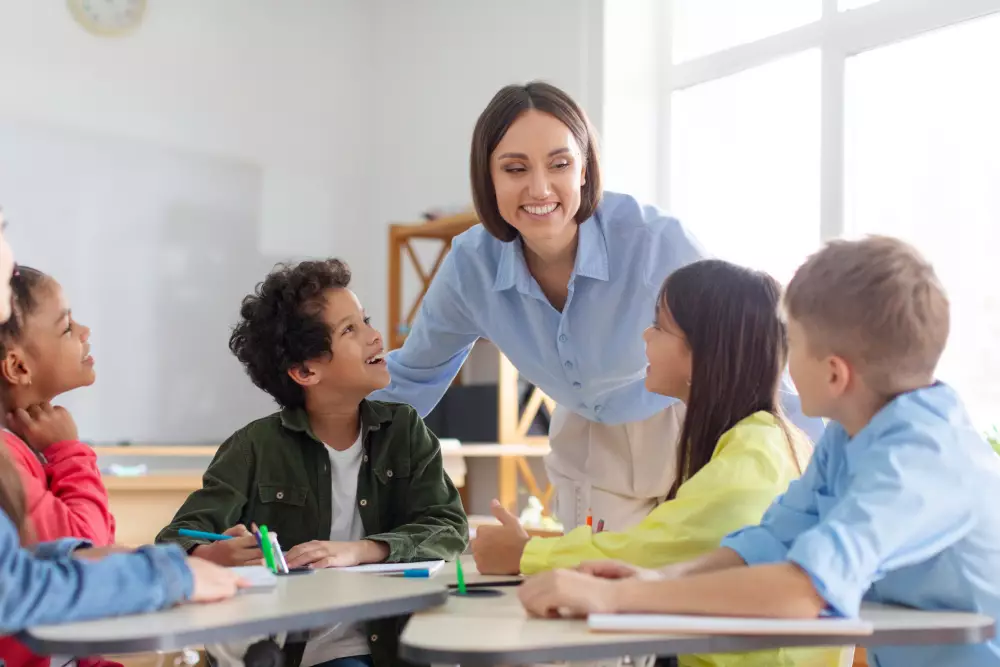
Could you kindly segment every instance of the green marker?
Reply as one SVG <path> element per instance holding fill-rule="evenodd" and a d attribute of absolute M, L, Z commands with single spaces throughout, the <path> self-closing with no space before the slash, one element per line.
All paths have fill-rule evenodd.
<path fill-rule="evenodd" d="M 466 595 L 466 587 L 463 569 L 460 558 L 456 558 L 456 566 L 457 588 L 459 595 Z"/>
<path fill-rule="evenodd" d="M 261 546 L 267 567 L 273 572 L 277 573 L 273 551 L 267 527 L 264 524 L 259 527 L 261 535 Z"/>

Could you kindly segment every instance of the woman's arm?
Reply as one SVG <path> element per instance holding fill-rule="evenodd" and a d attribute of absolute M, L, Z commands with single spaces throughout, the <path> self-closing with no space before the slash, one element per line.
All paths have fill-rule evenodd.
<path fill-rule="evenodd" d="M 447 255 L 424 297 L 413 326 L 402 347 L 389 353 L 386 359 L 391 381 L 389 386 L 370 395 L 371 400 L 402 403 L 413 406 L 422 418 L 436 406 L 467 358 L 474 343 L 480 336 L 466 305 L 467 301 L 481 301 L 489 295 L 466 293 L 474 281 L 463 280 L 452 250 Z"/>

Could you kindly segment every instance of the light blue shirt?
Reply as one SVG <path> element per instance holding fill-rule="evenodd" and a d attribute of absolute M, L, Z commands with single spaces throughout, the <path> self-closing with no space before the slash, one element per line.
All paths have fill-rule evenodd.
<path fill-rule="evenodd" d="M 386 356 L 392 384 L 371 395 L 372 399 L 410 404 L 425 417 L 442 397 L 479 337 L 492 341 L 528 381 L 540 388 L 562 406 L 592 421 L 616 424 L 646 420 L 676 400 L 648 392 L 644 385 L 646 364 L 642 331 L 653 322 L 657 294 L 666 276 L 677 268 L 707 256 L 695 239 L 679 221 L 626 195 L 606 192 L 594 215 L 580 225 L 577 255 L 565 306 L 560 313 L 550 303 L 527 268 L 521 243 L 497 241 L 480 224 L 457 236 L 423 300 L 413 328 L 402 347 Z M 785 409 L 792 420 L 815 440 L 823 430 L 822 422 L 802 417 L 796 395 L 785 395 Z"/>
<path fill-rule="evenodd" d="M 86 561 L 72 558 L 73 550 L 90 544 L 84 540 L 66 539 L 36 545 L 31 551 L 21 548 L 17 531 L 7 515 L 0 510 L 0 635 L 14 634 L 33 626 L 145 612 L 168 607 L 191 596 L 193 588 L 192 574 L 183 551 L 176 547 L 145 546 L 132 553 L 111 555 L 97 561 Z"/>
<path fill-rule="evenodd" d="M 941 383 L 899 396 L 884 408 L 852 439 L 839 424 L 832 423 L 817 446 L 806 473 L 769 507 L 760 525 L 741 530 L 724 539 L 721 546 L 736 550 L 749 565 L 790 560 L 804 569 L 834 614 L 856 617 L 862 599 L 923 609 L 972 611 L 1000 618 L 1000 458 L 973 428 L 959 397 L 951 388 Z M 896 667 L 958 665 L 969 667 L 1000 665 L 1000 643 L 996 641 L 977 645 L 890 647 L 868 649 L 874 665 Z"/>

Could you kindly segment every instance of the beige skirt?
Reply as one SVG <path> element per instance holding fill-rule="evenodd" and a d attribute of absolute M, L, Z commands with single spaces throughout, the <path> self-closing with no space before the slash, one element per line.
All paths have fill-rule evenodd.
<path fill-rule="evenodd" d="M 549 429 L 551 452 L 545 461 L 547 474 L 554 487 L 554 513 L 567 531 L 586 522 L 588 512 L 592 514 L 595 528 L 601 519 L 606 530 L 622 530 L 638 523 L 654 508 L 664 500 L 676 478 L 677 443 L 684 416 L 685 406 L 678 402 L 643 421 L 614 425 L 609 425 L 591 421 L 561 406 L 556 407 Z"/>

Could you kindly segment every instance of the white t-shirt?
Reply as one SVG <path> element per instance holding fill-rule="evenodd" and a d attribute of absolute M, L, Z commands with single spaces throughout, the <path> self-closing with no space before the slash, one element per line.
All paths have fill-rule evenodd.
<path fill-rule="evenodd" d="M 338 451 L 326 446 L 330 461 L 332 492 L 332 517 L 329 541 L 343 542 L 360 540 L 365 534 L 357 503 L 357 486 L 364 453 L 360 432 L 358 437 L 351 447 L 343 451 Z M 314 632 L 307 643 L 301 663 L 301 667 L 308 667 L 339 658 L 370 654 L 367 639 L 359 625 L 341 623 L 331 628 Z"/>

